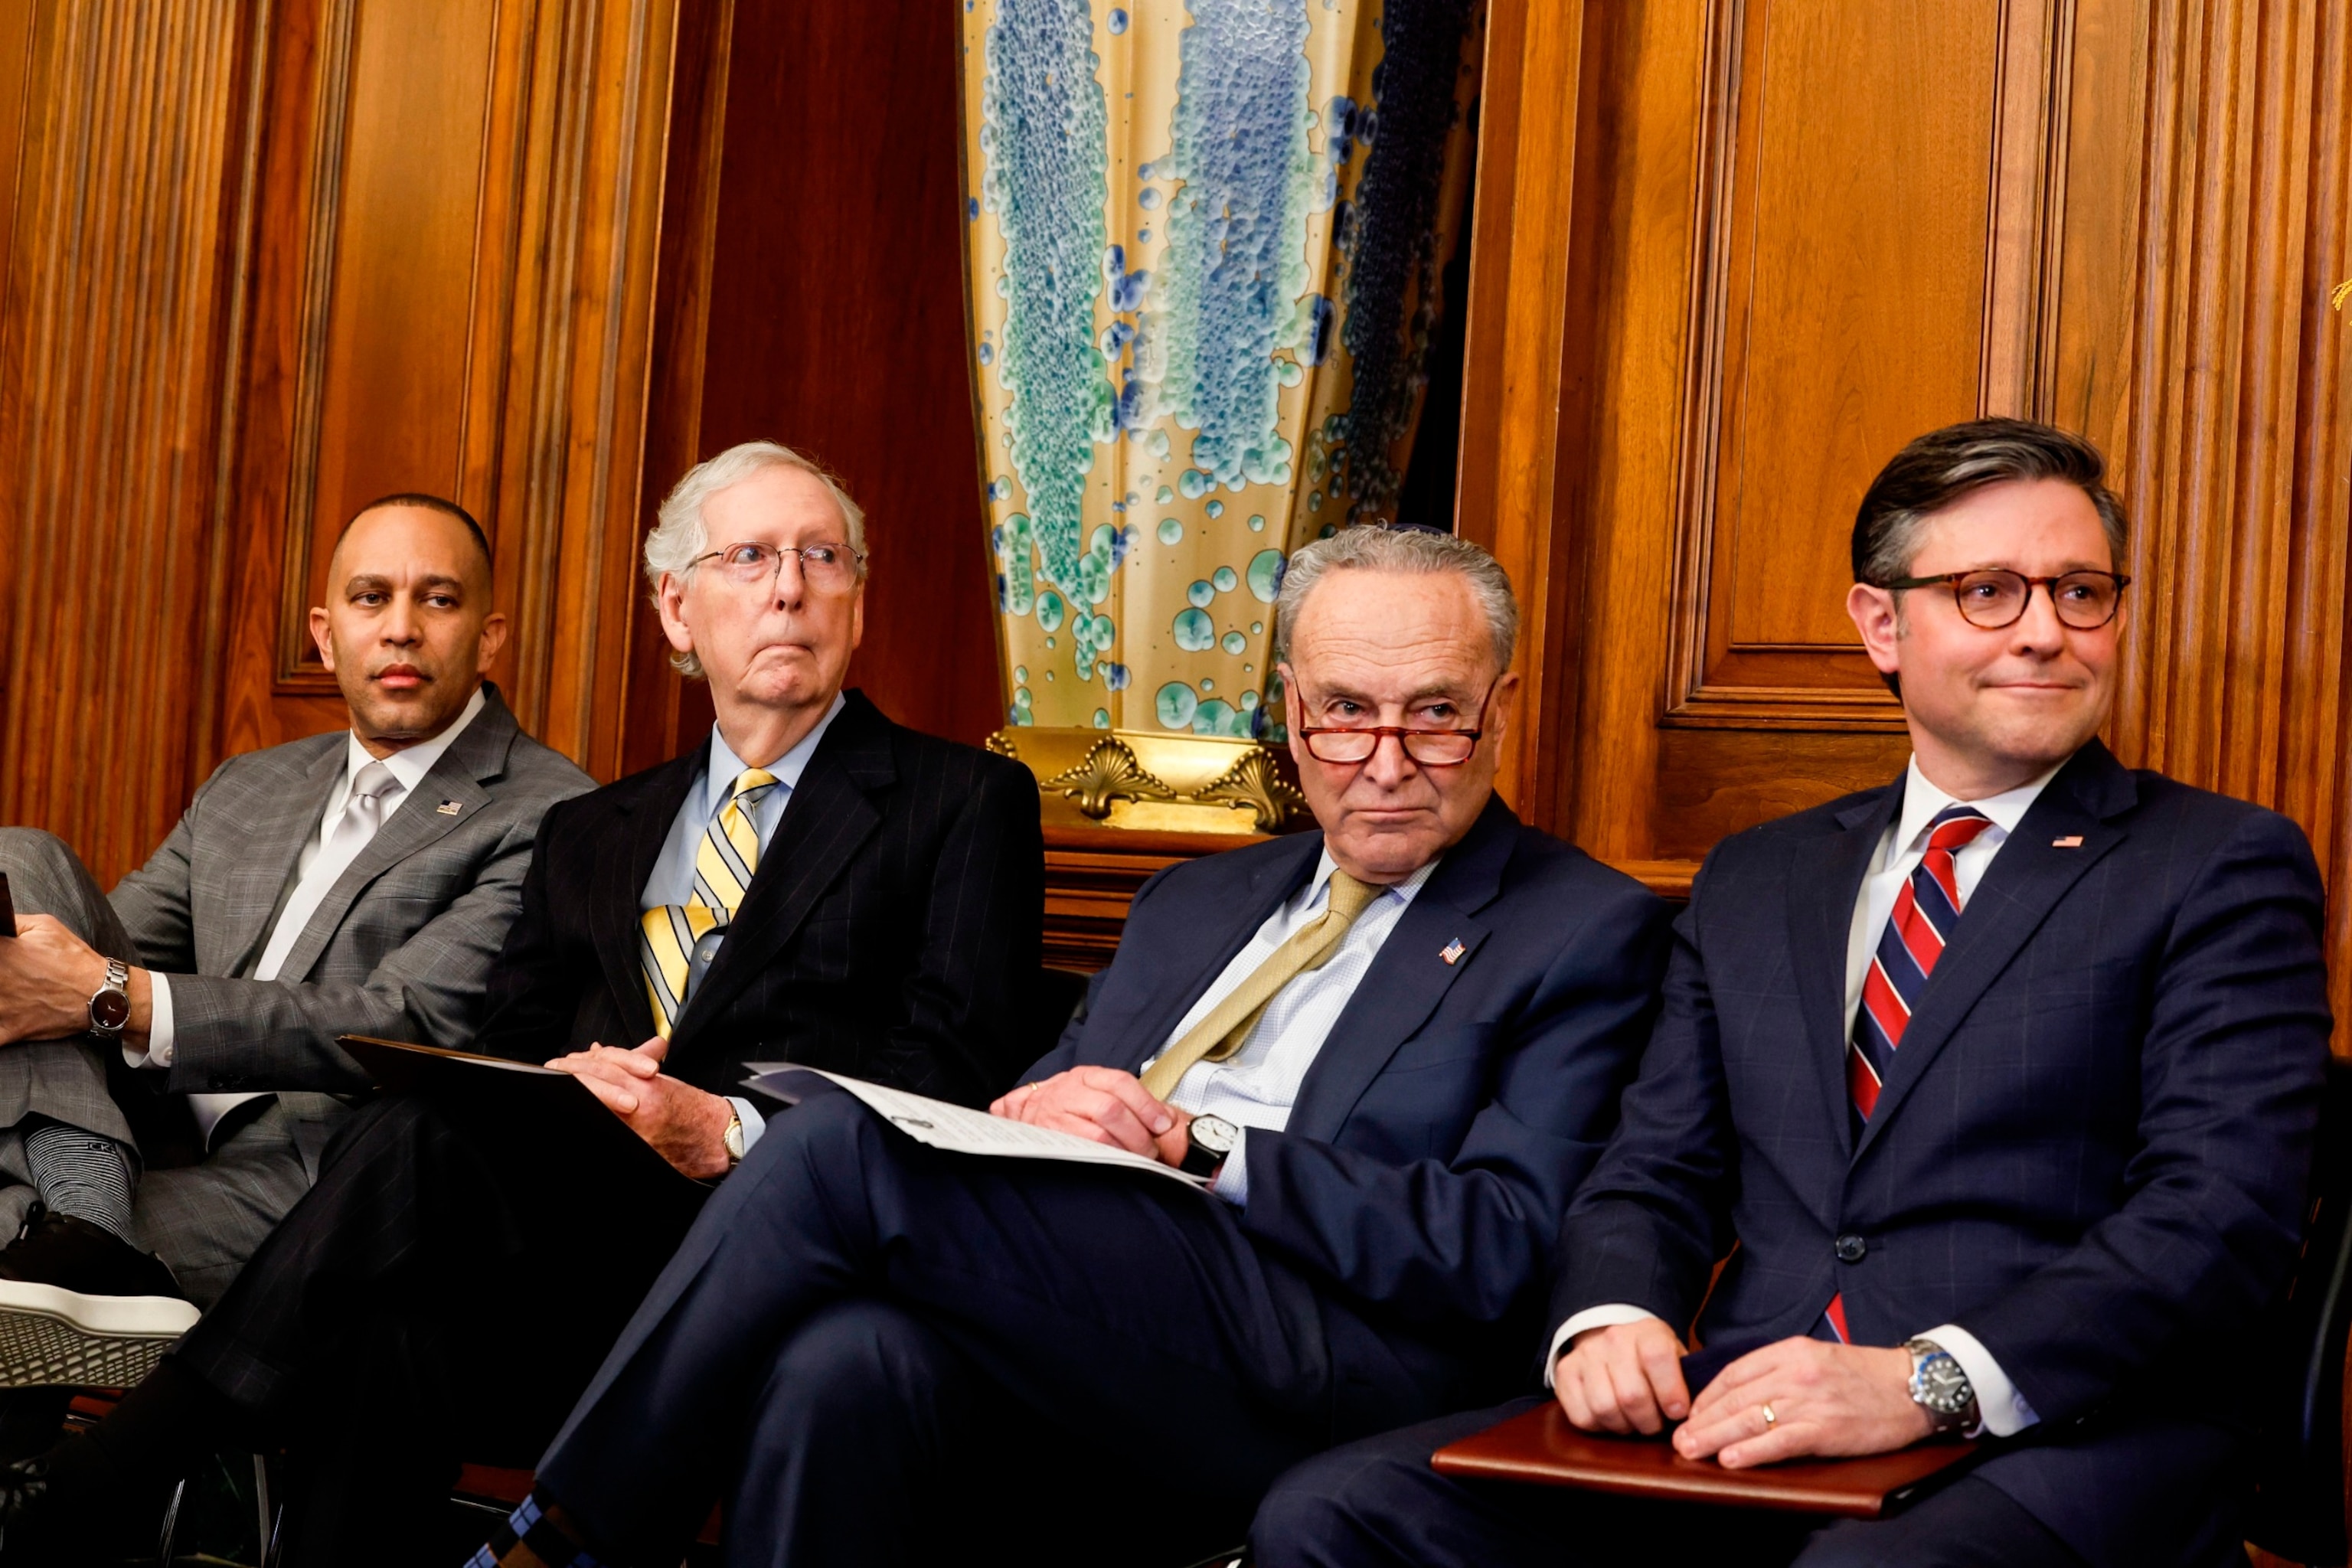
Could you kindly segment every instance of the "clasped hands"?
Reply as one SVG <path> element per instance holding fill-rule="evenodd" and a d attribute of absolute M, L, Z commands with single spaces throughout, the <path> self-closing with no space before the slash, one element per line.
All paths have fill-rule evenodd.
<path fill-rule="evenodd" d="M 991 1114 L 1070 1133 L 1180 1167 L 1188 1151 L 1191 1115 L 1153 1097 L 1133 1074 L 1107 1068 L 1088 1066 L 1072 1068 L 1037 1082 L 1018 1087 L 991 1103 Z"/>
<path fill-rule="evenodd" d="M 1904 1349 L 1854 1346 L 1796 1337 L 1767 1345 L 1731 1363 L 1693 1400 L 1681 1373 L 1682 1346 L 1670 1328 L 1655 1318 L 1585 1331 L 1555 1365 L 1555 1394 L 1570 1422 L 1581 1430 L 1655 1435 L 1670 1421 L 1683 1422 L 1672 1439 L 1678 1453 L 1692 1460 L 1712 1457 L 1730 1469 L 1807 1457 L 1853 1457 L 1896 1450 L 1932 1434 L 1934 1421 L 1909 1395 L 1910 1356 Z"/>

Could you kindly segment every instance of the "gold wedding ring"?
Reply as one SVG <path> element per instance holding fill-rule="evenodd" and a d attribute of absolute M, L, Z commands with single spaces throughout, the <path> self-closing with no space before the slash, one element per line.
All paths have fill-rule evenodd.
<path fill-rule="evenodd" d="M 1767 1433 L 1773 1429 L 1777 1423 L 1777 1417 L 1770 1403 L 1767 1401 L 1760 1405 Z"/>

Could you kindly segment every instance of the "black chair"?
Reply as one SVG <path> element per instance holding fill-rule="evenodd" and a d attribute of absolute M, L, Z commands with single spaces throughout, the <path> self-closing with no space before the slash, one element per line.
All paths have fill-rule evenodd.
<path fill-rule="evenodd" d="M 1053 1049 L 1083 1003 L 1091 975 L 1070 970 L 1046 966 L 1040 969 L 1036 986 L 1030 995 L 1024 1031 L 1034 1042 L 1025 1060 L 1033 1061 Z"/>
<path fill-rule="evenodd" d="M 2257 1490 L 2247 1536 L 2256 1546 L 2298 1563 L 2333 1568 L 2347 1563 L 2344 1435 L 2347 1334 L 2352 1336 L 2352 1062 L 2330 1060 L 2313 1172 L 2305 1249 L 2274 1331 L 2283 1352 L 2278 1403 L 2264 1423 Z"/>

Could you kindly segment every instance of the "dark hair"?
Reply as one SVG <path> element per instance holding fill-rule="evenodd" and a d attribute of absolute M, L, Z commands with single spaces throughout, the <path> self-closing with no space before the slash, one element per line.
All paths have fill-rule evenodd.
<path fill-rule="evenodd" d="M 1852 536 L 1852 561 L 1855 582 L 1879 585 L 1910 574 L 1920 526 L 1926 520 L 1983 487 L 2001 482 L 2056 479 L 2074 484 L 2093 502 L 2110 548 L 2113 565 L 2123 565 L 2128 521 L 2122 500 L 2104 484 L 2105 463 L 2097 449 L 2086 438 L 2047 424 L 1998 416 L 1951 425 L 1915 438 L 1884 466 L 1860 503 Z"/>
<path fill-rule="evenodd" d="M 458 503 L 441 497 L 421 492 L 401 492 L 380 497 L 357 509 L 346 521 L 337 538 L 337 546 L 361 517 L 373 510 L 394 506 L 408 506 L 431 510 L 453 518 L 462 523 L 480 551 L 488 575 L 494 572 L 492 552 L 486 533 L 477 520 Z"/>

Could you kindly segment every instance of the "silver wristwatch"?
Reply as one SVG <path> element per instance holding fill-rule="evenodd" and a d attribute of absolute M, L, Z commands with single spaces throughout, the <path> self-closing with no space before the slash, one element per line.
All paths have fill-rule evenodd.
<path fill-rule="evenodd" d="M 1910 1356 L 1912 1368 L 1907 1387 L 1912 1400 L 1930 1414 L 1936 1433 L 1972 1429 L 1979 1425 L 1979 1402 L 1971 1383 L 1955 1357 L 1930 1339 L 1913 1339 L 1903 1346 Z"/>
<path fill-rule="evenodd" d="M 119 1038 L 129 1019 L 131 1010 L 127 987 L 131 969 L 122 960 L 109 958 L 104 981 L 89 999 L 89 1029 L 106 1038 Z"/>

